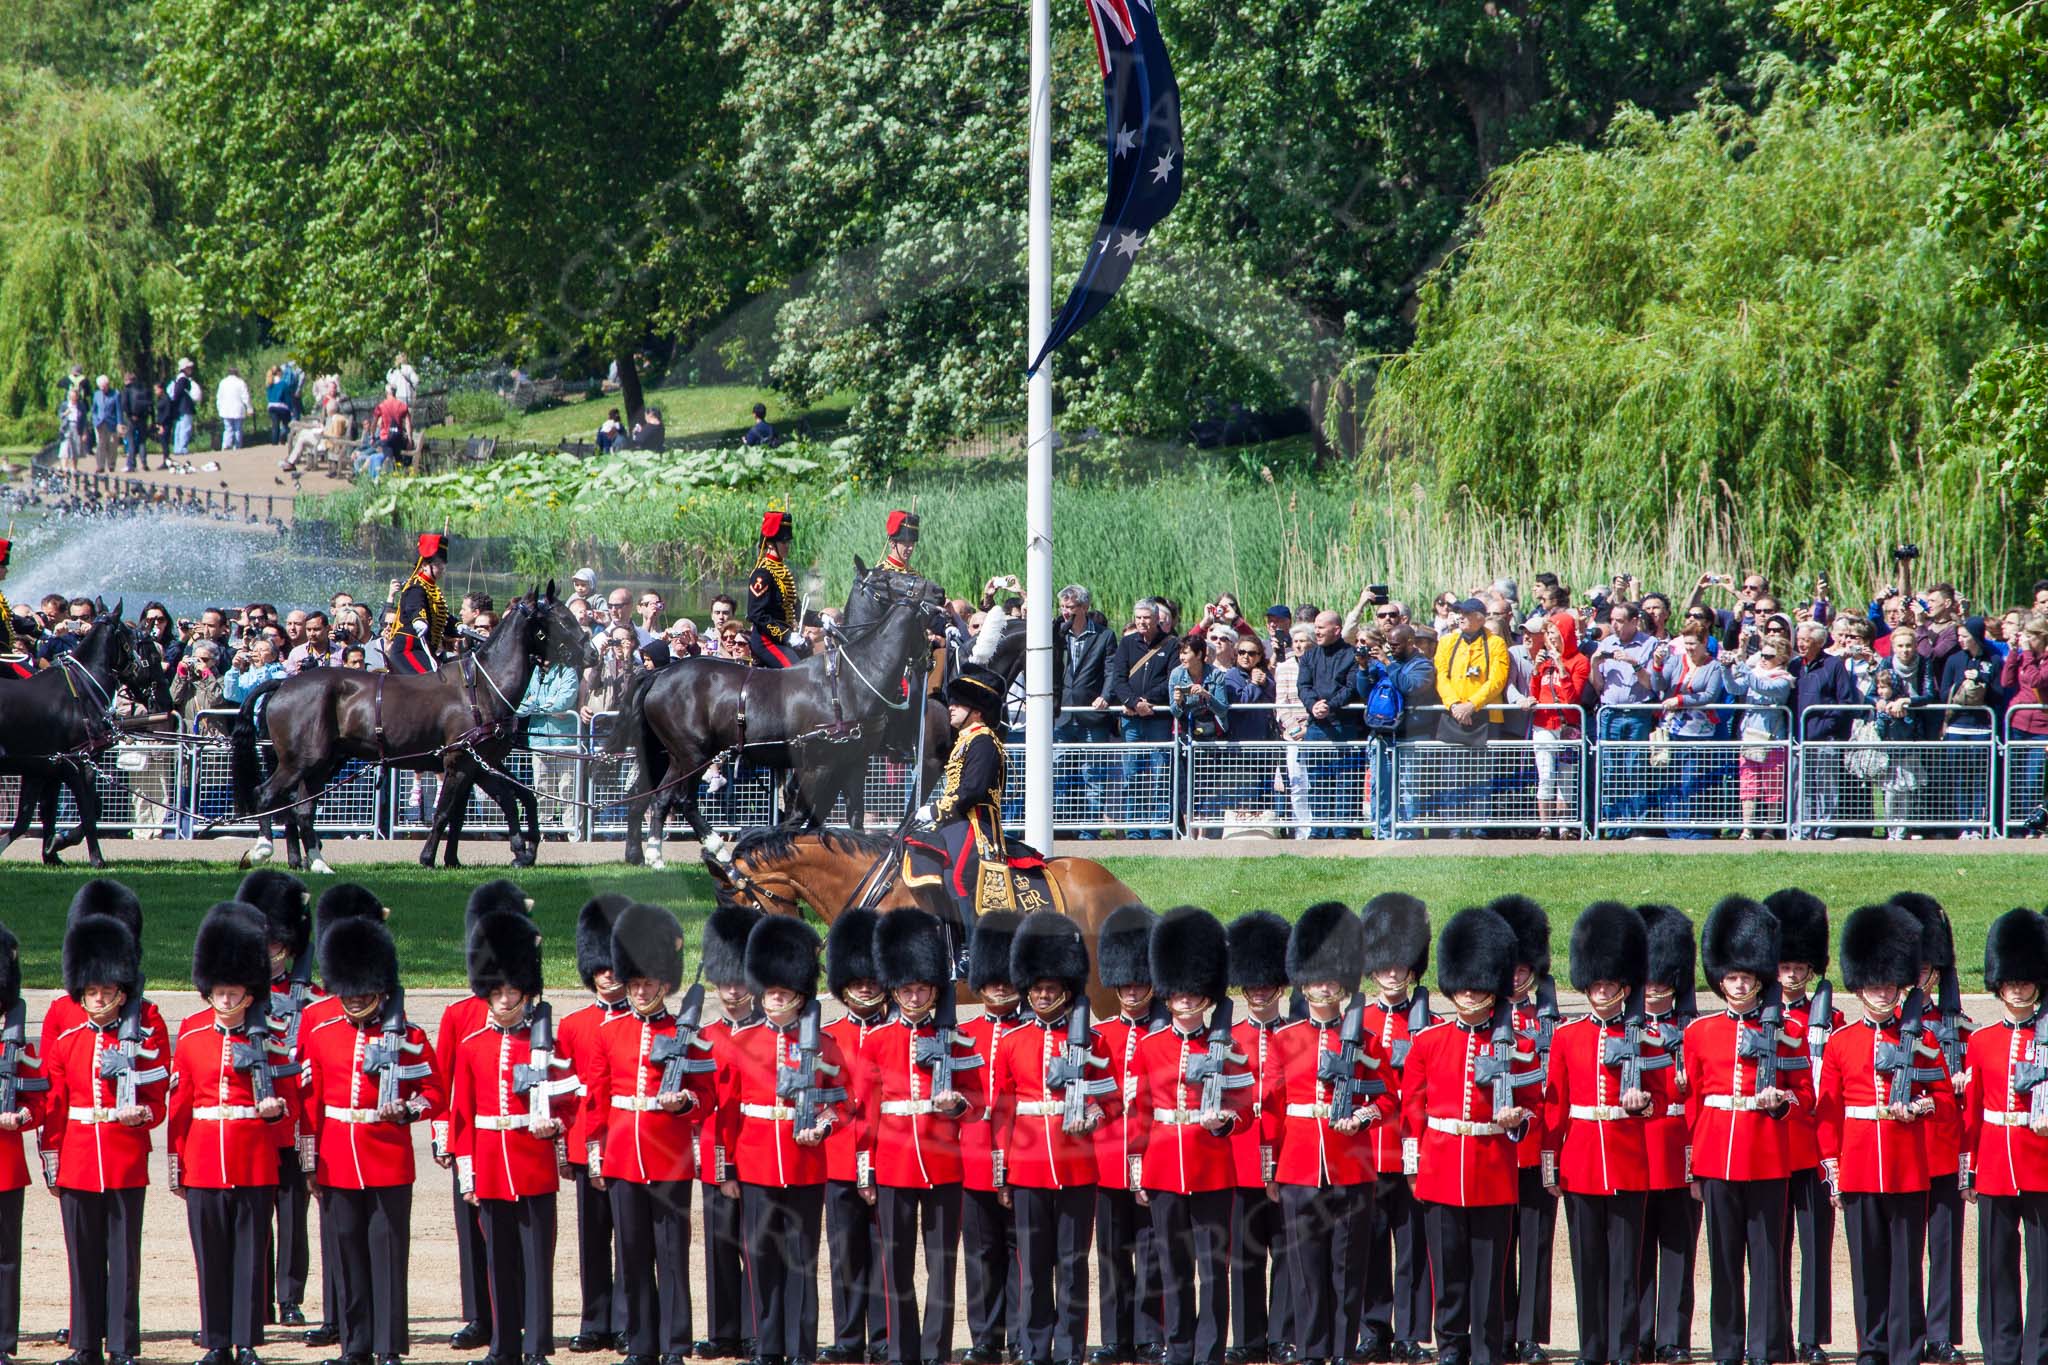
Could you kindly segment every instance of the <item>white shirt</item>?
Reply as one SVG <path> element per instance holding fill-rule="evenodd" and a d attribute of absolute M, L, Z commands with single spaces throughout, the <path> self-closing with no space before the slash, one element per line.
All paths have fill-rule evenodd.
<path fill-rule="evenodd" d="M 216 389 L 217 414 L 224 419 L 247 419 L 253 412 L 250 392 L 246 383 L 239 375 L 229 374 L 224 377 Z"/>
<path fill-rule="evenodd" d="M 408 363 L 395 366 L 386 374 L 386 385 L 395 391 L 397 397 L 409 406 L 413 403 L 418 381 L 417 371 Z"/>

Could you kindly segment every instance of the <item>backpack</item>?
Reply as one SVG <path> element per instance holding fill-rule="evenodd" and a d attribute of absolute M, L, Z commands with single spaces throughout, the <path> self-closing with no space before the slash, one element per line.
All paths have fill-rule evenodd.
<path fill-rule="evenodd" d="M 1364 721 L 1368 730 L 1390 733 L 1398 727 L 1406 705 L 1405 698 L 1394 681 L 1392 669 L 1382 669 L 1367 697 Z"/>

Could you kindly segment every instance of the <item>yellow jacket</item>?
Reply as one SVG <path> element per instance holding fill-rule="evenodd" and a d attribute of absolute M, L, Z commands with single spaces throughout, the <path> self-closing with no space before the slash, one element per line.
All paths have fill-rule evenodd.
<path fill-rule="evenodd" d="M 1509 675 L 1508 647 L 1503 638 L 1484 632 L 1479 640 L 1468 643 L 1455 630 L 1439 639 L 1434 659 L 1439 702 L 1446 707 L 1461 702 L 1483 705 L 1497 701 L 1504 695 Z"/>

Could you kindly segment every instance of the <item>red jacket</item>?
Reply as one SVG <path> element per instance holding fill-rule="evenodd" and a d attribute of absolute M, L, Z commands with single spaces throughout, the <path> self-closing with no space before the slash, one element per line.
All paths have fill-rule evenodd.
<path fill-rule="evenodd" d="M 1289 1023 L 1284 1013 L 1265 1025 L 1250 1019 L 1239 1019 L 1232 1029 L 1233 1044 L 1256 1079 L 1252 1122 L 1240 1123 L 1230 1134 L 1237 1187 L 1260 1190 L 1270 1177 L 1277 1149 L 1273 1135 L 1266 1131 L 1266 1098 L 1277 1073 L 1278 1031 Z"/>
<path fill-rule="evenodd" d="M 677 1035 L 677 1018 L 666 1010 L 649 1019 L 629 1009 L 608 1016 L 598 1029 L 596 1043 L 579 1059 L 584 1105 L 589 1110 L 587 1163 L 599 1167 L 604 1177 L 640 1184 L 691 1179 L 697 1173 L 695 1131 L 711 1121 L 712 1071 L 716 1048 L 704 1030 L 687 1046 L 681 1089 L 696 1099 L 683 1113 L 668 1113 L 655 1104 Z"/>
<path fill-rule="evenodd" d="M 1975 1031 L 1966 1050 L 1967 1089 L 1963 1098 L 1963 1115 L 1971 1184 L 1981 1194 L 2000 1196 L 2048 1192 L 2048 1138 L 2034 1133 L 2027 1123 L 2032 1107 L 2031 1094 L 2014 1089 L 2014 1070 L 2021 1064 L 2048 1063 L 2048 1057 L 2035 1046 L 2033 1020 L 2021 1024 L 2005 1020 Z"/>
<path fill-rule="evenodd" d="M 1514 1003 L 1514 1027 L 1520 1033 L 1539 1042 L 1536 1060 L 1539 1067 L 1547 1063 L 1549 1044 L 1541 1041 L 1534 988 L 1525 1000 Z M 1517 1145 L 1515 1152 L 1518 1169 L 1534 1169 L 1540 1165 L 1544 1144 L 1540 1141 L 1526 1141 Z M 1521 1092 L 1518 1096 L 1529 1109 L 1541 1109 L 1541 1089 L 1531 1088 Z M 1562 1021 L 1552 1020 L 1553 1029 Z"/>
<path fill-rule="evenodd" d="M 1532 670 L 1530 695 L 1538 705 L 1531 718 L 1532 727 L 1550 731 L 1583 725 L 1584 717 L 1578 706 L 1590 675 L 1590 661 L 1579 647 L 1577 640 L 1578 622 L 1570 611 L 1559 610 L 1548 617 L 1559 629 L 1563 648 L 1559 657 L 1540 656 Z M 1542 641 L 1532 641 L 1531 650 L 1542 651 Z"/>
<path fill-rule="evenodd" d="M 1413 1003 L 1413 996 L 1391 1010 L 1378 999 L 1364 1007 L 1367 1031 L 1375 1036 L 1382 1061 L 1381 1074 L 1392 1094 L 1400 1094 L 1400 1081 L 1411 1041 L 1409 1013 Z M 1402 1160 L 1402 1133 L 1397 1109 L 1386 1109 L 1387 1120 L 1373 1125 L 1366 1131 L 1373 1169 L 1378 1172 L 1399 1172 Z"/>
<path fill-rule="evenodd" d="M 1647 1023 L 1658 1026 L 1658 1046 L 1676 1057 L 1676 1067 L 1667 1073 L 1668 1097 L 1656 1107 L 1646 1125 L 1644 1138 L 1648 1177 L 1647 1189 L 1654 1191 L 1684 1188 L 1691 1180 L 1690 1128 L 1686 1115 L 1685 1097 L 1689 1089 L 1683 1052 L 1683 1029 L 1668 1021 L 1671 1015 L 1647 1016 Z"/>
<path fill-rule="evenodd" d="M 1068 1052 L 1067 1016 L 1046 1022 L 1033 1014 L 1018 1028 L 1006 1033 L 997 1051 L 989 1084 L 994 1133 L 1001 1152 L 1004 1185 L 1031 1188 L 1064 1188 L 1096 1184 L 1097 1170 L 1092 1134 L 1068 1135 L 1063 1126 L 1063 1093 L 1047 1084 L 1047 1073 L 1053 1059 Z M 1092 1098 L 1106 1117 L 1119 1115 L 1123 1109 L 1115 1071 L 1103 1055 L 1100 1034 L 1091 1030 L 1085 1076 L 1093 1083 L 1108 1082 L 1108 1090 Z M 1118 1166 L 1108 1172 L 1112 1180 L 1128 1167 Z"/>
<path fill-rule="evenodd" d="M 868 1038 L 892 1019 L 894 1013 L 886 1007 L 865 1018 L 849 1013 L 823 1026 L 822 1032 L 836 1041 L 843 1056 L 857 1060 Z M 825 1140 L 828 1181 L 854 1183 L 860 1175 L 859 1142 L 855 1124 L 849 1123 L 835 1127 Z M 849 1098 L 855 1098 L 849 1089 Z"/>
<path fill-rule="evenodd" d="M 1233 1189 L 1237 1183 L 1230 1128 L 1218 1136 L 1199 1121 L 1204 1085 L 1186 1077 L 1190 1060 L 1210 1056 L 1211 1046 L 1206 1028 L 1189 1035 L 1171 1026 L 1147 1035 L 1137 1047 L 1133 1062 L 1133 1099 L 1125 1114 L 1127 1139 L 1133 1155 L 1128 1187 L 1183 1194 Z M 1257 1090 L 1244 1056 L 1227 1044 L 1221 1105 L 1234 1125 L 1250 1125 Z M 1243 1078 L 1234 1088 L 1228 1084 L 1230 1078 Z"/>
<path fill-rule="evenodd" d="M 1263 1126 L 1275 1149 L 1275 1179 L 1282 1184 L 1313 1186 L 1364 1184 L 1375 1179 L 1371 1134 L 1375 1128 L 1398 1125 L 1399 1095 L 1392 1067 L 1381 1055 L 1378 1036 L 1368 1026 L 1362 1050 L 1365 1059 L 1351 1070 L 1355 1079 L 1380 1081 L 1387 1092 L 1359 1102 L 1376 1108 L 1382 1118 L 1358 1133 L 1345 1135 L 1332 1129 L 1331 1120 L 1349 1117 L 1348 1113 L 1331 1114 L 1334 1085 L 1318 1078 L 1320 1054 L 1338 1052 L 1341 1045 L 1341 1017 L 1322 1026 L 1311 1018 L 1288 1023 L 1275 1036 L 1277 1059 L 1265 1097 Z"/>
<path fill-rule="evenodd" d="M 179 1181 L 189 1188 L 218 1189 L 276 1186 L 279 1173 L 277 1132 L 294 1133 L 300 1101 L 297 1071 L 271 1076 L 272 1093 L 286 1104 L 285 1114 L 271 1121 L 257 1116 L 253 1073 L 235 1065 L 234 1047 L 250 1045 L 245 1030 L 223 1031 L 210 1008 L 184 1020 L 173 1058 L 166 1147 L 179 1166 Z M 262 1065 L 272 1068 L 289 1066 L 278 1020 L 263 1043 Z"/>
<path fill-rule="evenodd" d="M 1685 1031 L 1683 1059 L 1689 1086 L 1687 1113 L 1694 1176 L 1730 1180 L 1783 1179 L 1790 1174 L 1790 1139 L 1785 1118 L 1773 1118 L 1752 1104 L 1757 1090 L 1755 1058 L 1737 1056 L 1737 1029 L 1759 1034 L 1762 1029 L 1754 1011 L 1739 1022 L 1731 1010 L 1700 1016 Z M 1793 1095 L 1792 1109 L 1812 1111 L 1815 1083 L 1809 1067 L 1803 1025 L 1795 1018 L 1781 1022 L 1776 1052 L 1779 1059 L 1778 1087 Z"/>
<path fill-rule="evenodd" d="M 300 1036 L 305 1058 L 304 1116 L 317 1147 L 316 1185 L 344 1189 L 380 1188 L 414 1183 L 415 1173 L 411 1124 L 388 1122 L 376 1116 L 381 1078 L 362 1072 L 366 1049 L 381 1045 L 380 1021 L 374 1016 L 360 1027 L 336 1005 Z M 400 1076 L 399 1095 L 418 1115 L 432 1119 L 444 1112 L 446 1098 L 432 1047 L 423 1029 L 409 1022 L 401 1044 L 401 1070 L 425 1069 L 422 1074 Z"/>
<path fill-rule="evenodd" d="M 0 1132 L 0 1191 L 25 1188 L 30 1182 L 30 1173 L 23 1140 L 24 1134 L 42 1124 L 50 1106 L 50 1093 L 39 1049 L 24 1044 L 16 1055 L 15 1064 L 18 1080 L 30 1082 L 44 1081 L 44 1085 L 34 1090 L 17 1089 L 15 1108 L 30 1113 L 29 1127 L 13 1132 Z"/>
<path fill-rule="evenodd" d="M 460 1041 L 485 1024 L 488 1013 L 488 1002 L 472 994 L 451 1002 L 443 1013 L 434 1042 L 434 1051 L 438 1077 L 444 1094 L 451 1092 L 454 1057 Z M 450 1121 L 444 1116 L 438 1116 L 432 1124 L 432 1136 L 437 1154 L 452 1154 Z"/>
<path fill-rule="evenodd" d="M 148 1186 L 147 1164 L 153 1143 L 149 1131 L 167 1120 L 170 1046 L 160 1014 L 150 1023 L 155 1007 L 144 1005 L 145 1033 L 132 1061 L 137 1079 L 136 1102 L 147 1110 L 146 1123 L 132 1128 L 112 1119 L 119 1083 L 100 1074 L 101 1058 L 117 1047 L 116 1026 L 101 1029 L 86 1021 L 80 1008 L 78 1021 L 54 1036 L 43 1055 L 44 1070 L 51 1082 L 40 1138 L 41 1148 L 59 1152 L 58 1188 L 95 1192 Z"/>
<path fill-rule="evenodd" d="M 1813 1170 L 1821 1160 L 1814 1115 L 1807 1111 L 1796 1111 L 1788 1114 L 1784 1121 L 1788 1130 L 1791 1171 Z M 1810 995 L 1795 1003 L 1787 1003 L 1783 1010 L 1787 1018 L 1796 1018 L 1806 1028 L 1809 1055 L 1816 1040 L 1812 1036 L 1811 1012 L 1813 1001 Z M 1827 1035 L 1844 1027 L 1847 1021 L 1842 1011 L 1833 1008 L 1831 1021 L 1826 1025 Z M 1826 1039 L 1819 1040 L 1824 1052 Z"/>
<path fill-rule="evenodd" d="M 1929 1177 L 1938 1178 L 1958 1174 L 1961 1153 L 1965 1145 L 1963 1103 L 1953 1084 L 1937 1087 L 1933 1094 L 1936 1110 L 1925 1122 Z M 1958 1036 L 1963 1044 L 1966 1056 L 1968 1043 L 1975 1030 L 1969 1020 L 1958 1020 Z"/>
<path fill-rule="evenodd" d="M 1162 1007 L 1155 1001 L 1146 1015 L 1136 1020 L 1122 1014 L 1109 1020 L 1094 1023 L 1095 1053 L 1106 1058 L 1117 1083 L 1120 1108 L 1095 1129 L 1092 1136 L 1096 1165 L 1101 1183 L 1119 1189 L 1129 1188 L 1129 1160 L 1134 1151 L 1128 1139 L 1127 1123 L 1133 1104 L 1136 1083 L 1132 1070 L 1138 1045 L 1148 1033 L 1169 1027 Z"/>
<path fill-rule="evenodd" d="M 1003 1183 L 999 1176 L 1002 1159 L 992 1120 L 992 1081 L 995 1051 L 1003 1038 L 1023 1027 L 1021 1015 L 1014 1010 L 1004 1015 L 985 1014 L 961 1024 L 960 1032 L 984 1060 L 982 1072 L 985 1104 L 978 1115 L 961 1123 L 962 1182 L 965 1189 L 988 1192 L 1001 1188 Z"/>
<path fill-rule="evenodd" d="M 822 1184 L 827 1178 L 824 1147 L 796 1144 L 790 1102 L 777 1094 L 777 1072 L 797 1063 L 798 1022 L 781 1029 L 764 1018 L 737 1026 L 714 1050 L 718 1133 L 740 1182 L 784 1188 Z M 813 1082 L 822 1089 L 845 1088 L 850 1071 L 836 1041 L 821 1031 Z M 850 1107 L 840 1101 L 820 1105 L 820 1120 L 830 1127 L 843 1123 Z"/>
<path fill-rule="evenodd" d="M 82 1006 L 67 994 L 59 994 L 51 1000 L 41 1024 L 37 1049 L 38 1056 L 47 1056 L 55 1039 L 61 1034 L 86 1021 L 87 1017 Z M 162 1015 L 153 1001 L 144 999 L 142 1011 L 142 1022 L 145 1033 L 154 1029 L 167 1029 Z"/>
<path fill-rule="evenodd" d="M 694 1114 L 697 1126 L 691 1141 L 699 1179 L 708 1184 L 718 1184 L 734 1177 L 731 1157 L 719 1135 L 717 1119 L 718 1102 L 714 1076 L 701 1098 L 705 1106 Z M 719 1050 L 729 1039 L 737 1021 L 721 1018 L 703 1026 L 698 1035 L 702 1044 L 710 1050 L 714 1063 Z M 754 1014 L 739 1023 L 756 1021 L 761 1016 Z"/>
<path fill-rule="evenodd" d="M 1494 1052 L 1491 1024 L 1473 1028 L 1451 1019 L 1432 1025 L 1414 1038 L 1402 1078 L 1403 1172 L 1415 1176 L 1418 1199 L 1468 1208 L 1518 1202 L 1517 1145 L 1541 1145 L 1541 1091 L 1534 1082 L 1517 1088 L 1515 1099 L 1534 1116 L 1516 1132 L 1504 1132 L 1493 1122 L 1493 1085 L 1475 1079 L 1476 1062 Z M 1510 1064 L 1512 1074 L 1533 1076 L 1540 1070 L 1531 1039 L 1518 1033 L 1516 1050 Z"/>
<path fill-rule="evenodd" d="M 600 1026 L 609 1018 L 630 1008 L 623 996 L 612 1007 L 594 999 L 556 1020 L 556 1054 L 568 1061 L 570 1071 L 587 1083 L 588 1059 L 597 1047 Z M 565 1133 L 564 1149 L 568 1163 L 573 1166 L 587 1166 L 593 1124 L 601 1128 L 609 1119 L 609 1107 L 583 1102 L 575 1106 L 573 1126 Z"/>
<path fill-rule="evenodd" d="M 459 1188 L 482 1199 L 509 1200 L 555 1192 L 559 1183 L 557 1164 L 558 1139 L 535 1137 L 532 1132 L 540 1087 L 545 1084 L 548 1116 L 572 1132 L 578 1109 L 578 1082 L 567 1057 L 552 1057 L 549 1077 L 522 1093 L 516 1090 L 518 1068 L 532 1066 L 531 1031 L 529 1023 L 505 1031 L 488 1022 L 456 1043 L 450 1104 L 450 1150 L 456 1158 Z"/>
<path fill-rule="evenodd" d="M 1640 1086 L 1651 1097 L 1651 1108 L 1643 1115 L 1625 1115 L 1622 1109 L 1622 1066 L 1604 1061 L 1607 1040 L 1626 1038 L 1621 1015 L 1606 1023 L 1588 1015 L 1559 1026 L 1554 1035 L 1544 1099 L 1544 1151 L 1556 1155 L 1559 1187 L 1569 1193 L 1601 1196 L 1652 1188 L 1648 1147 L 1652 1125 L 1668 1106 L 1675 1091 L 1671 1066 L 1644 1071 Z M 1664 1055 L 1652 1036 L 1640 1041 L 1645 1060 L 1654 1062 Z"/>
<path fill-rule="evenodd" d="M 1891 1076 L 1877 1072 L 1878 1044 L 1899 1045 L 1900 1029 L 1897 1018 L 1886 1022 L 1881 1029 L 1867 1019 L 1836 1031 L 1827 1042 L 1816 1102 L 1817 1135 L 1823 1162 L 1837 1162 L 1837 1186 L 1842 1193 L 1911 1193 L 1928 1189 L 1928 1119 L 1906 1122 L 1877 1118 L 1877 1109 L 1889 1102 Z M 1916 1099 L 1948 1086 L 1945 1061 L 1931 1037 L 1921 1037 L 1911 1065 L 1942 1072 L 1940 1083 L 1913 1081 L 1910 1094 Z"/>
<path fill-rule="evenodd" d="M 933 1084 L 930 1070 L 913 1059 L 917 1041 L 934 1039 L 936 1029 L 929 1018 L 914 1026 L 899 1017 L 869 1031 L 855 1065 L 850 1093 L 856 1108 L 857 1175 L 861 1184 L 905 1188 L 929 1188 L 962 1183 L 962 1124 L 985 1111 L 985 1070 L 971 1040 L 955 1033 L 949 1055 L 972 1065 L 970 1069 L 954 1071 L 952 1089 L 967 1099 L 968 1107 L 959 1117 L 932 1110 Z"/>

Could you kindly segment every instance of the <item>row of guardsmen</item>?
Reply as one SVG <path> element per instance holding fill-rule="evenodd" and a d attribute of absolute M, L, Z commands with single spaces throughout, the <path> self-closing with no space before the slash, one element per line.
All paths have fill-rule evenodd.
<path fill-rule="evenodd" d="M 1803 891 L 1722 901 L 1699 932 L 1671 906 L 1594 903 L 1570 931 L 1570 982 L 1591 1012 L 1567 1021 L 1558 1007 L 1543 909 L 1515 895 L 1451 915 L 1434 944 L 1441 1017 L 1420 984 L 1432 957 L 1427 909 L 1410 896 L 1311 906 L 1299 919 L 1124 906 L 1098 925 L 1094 968 L 1079 925 L 1053 913 L 981 916 L 965 983 L 983 1013 L 958 1022 L 952 929 L 924 911 L 842 912 L 822 946 L 824 986 L 846 1013 L 823 1022 L 819 937 L 800 921 L 723 905 L 707 918 L 695 982 L 685 982 L 683 928 L 668 910 L 607 894 L 582 907 L 574 946 L 587 999 L 555 1020 L 530 901 L 509 881 L 479 887 L 466 913 L 470 998 L 449 1007 L 434 1040 L 408 1018 L 385 908 L 363 887 L 334 886 L 314 906 L 295 878 L 263 869 L 205 916 L 194 943 L 192 981 L 204 1004 L 171 1034 L 141 980 L 142 907 L 119 883 L 92 881 L 74 899 L 63 945 L 64 989 L 29 1046 L 15 940 L 0 935 L 0 1356 L 18 1349 L 20 1244 L 29 1130 L 60 1206 L 70 1268 L 69 1365 L 128 1364 L 139 1352 L 140 1233 L 153 1129 L 166 1128 L 171 1189 L 185 1204 L 197 1271 L 202 1365 L 251 1365 L 272 1324 L 304 1324 L 309 1201 L 320 1202 L 324 1304 L 308 1341 L 337 1343 L 341 1365 L 388 1365 L 406 1353 L 414 1123 L 452 1176 L 467 1322 L 452 1342 L 500 1365 L 537 1365 L 552 1353 L 558 1191 L 575 1197 L 581 1316 L 572 1351 L 619 1350 L 631 1365 L 750 1354 L 758 1361 L 937 1365 L 954 1357 L 956 1262 L 964 1261 L 967 1364 L 1416 1361 L 1479 1365 L 1544 1358 L 1555 1207 L 1565 1210 L 1582 1360 L 1598 1365 L 1689 1357 L 1695 1248 L 1705 1217 L 1713 1361 L 1816 1360 L 1827 1343 L 1834 1221 L 1847 1234 L 1860 1362 L 1953 1361 L 1961 1339 L 1961 1208 L 1980 1217 L 1979 1336 L 1991 1365 L 2041 1358 L 2048 1306 L 2048 919 L 2016 909 L 1991 926 L 1984 964 L 2000 1017 L 1977 1031 L 1963 1018 L 1947 915 L 1912 892 L 1847 915 L 1838 940 L 1848 1014 L 1834 1006 L 1827 907 Z M 692 1196 L 703 1201 L 706 1336 L 693 1334 Z M 821 1233 L 831 1271 L 833 1339 L 820 1351 L 817 1275 Z M 1116 1018 L 1090 1019 L 1089 978 L 1118 998 Z M 1725 1008 L 1698 1012 L 1696 958 Z"/>

